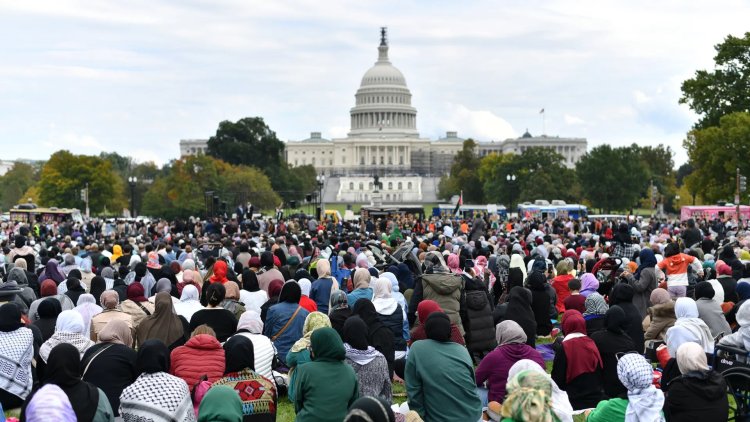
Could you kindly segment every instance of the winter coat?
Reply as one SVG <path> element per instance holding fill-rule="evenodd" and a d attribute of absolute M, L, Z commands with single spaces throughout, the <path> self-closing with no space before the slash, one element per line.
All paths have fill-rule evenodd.
<path fill-rule="evenodd" d="M 394 351 L 406 351 L 406 341 L 403 335 L 403 311 L 400 305 L 397 305 L 396 310 L 390 315 L 377 314 L 382 324 L 390 330 L 393 334 L 393 345 Z"/>
<path fill-rule="evenodd" d="M 461 317 L 461 313 L 464 309 L 465 305 L 464 279 L 459 275 L 448 273 L 432 273 L 430 274 L 423 274 L 415 286 L 415 290 L 408 308 L 410 311 L 410 323 L 415 316 L 418 305 L 422 300 L 432 300 L 438 303 L 443 312 L 448 315 L 452 323 L 458 327 L 462 335 L 465 335 Z"/>
<path fill-rule="evenodd" d="M 728 409 L 727 386 L 723 377 L 715 371 L 693 371 L 673 379 L 670 383 L 664 406 L 665 415 L 670 422 L 719 421 L 726 421 L 728 417 Z"/>
<path fill-rule="evenodd" d="M 674 301 L 670 301 L 665 303 L 652 306 L 653 307 L 648 308 L 648 313 L 642 323 L 642 327 L 645 333 L 643 338 L 646 340 L 664 340 L 667 330 L 673 326 L 676 320 L 675 311 L 674 309 L 675 305 Z"/>
<path fill-rule="evenodd" d="M 171 359 L 170 374 L 183 379 L 191 390 L 195 386 L 203 375 L 207 375 L 209 381 L 212 382 L 223 377 L 225 368 L 225 353 L 219 341 L 213 336 L 206 334 L 199 334 L 189 339 L 185 345 L 175 348 L 171 353 L 170 361 Z"/>
<path fill-rule="evenodd" d="M 489 297 L 486 291 L 478 290 L 466 290 L 466 312 L 468 321 L 464 321 L 464 326 L 466 334 L 466 340 L 467 346 L 470 352 L 482 352 L 489 351 L 496 347 L 495 332 L 495 326 Z"/>
<path fill-rule="evenodd" d="M 640 273 L 640 278 L 636 279 L 631 275 L 627 280 L 628 284 L 632 286 L 635 292 L 632 301 L 633 305 L 637 308 L 641 316 L 641 319 L 645 317 L 650 304 L 650 296 L 652 291 L 657 288 L 658 282 L 657 276 L 654 268 L 644 268 Z"/>
<path fill-rule="evenodd" d="M 618 354 L 628 352 L 641 352 L 636 350 L 633 341 L 625 334 L 617 334 L 605 329 L 590 336 L 596 345 L 602 359 L 603 365 L 602 374 L 604 393 L 610 398 L 614 398 L 623 396 L 627 393 L 627 389 L 619 379 L 617 372 Z"/>
<path fill-rule="evenodd" d="M 546 288 L 543 290 L 531 290 L 532 296 L 532 300 L 531 307 L 533 311 L 537 325 L 536 334 L 540 336 L 548 336 L 553 327 L 549 316 L 551 298 Z"/>
<path fill-rule="evenodd" d="M 565 309 L 563 301 L 571 294 L 568 288 L 568 282 L 573 279 L 573 275 L 567 274 L 556 276 L 552 281 L 552 286 L 556 293 L 556 304 L 555 304 L 557 313 L 563 313 Z"/>

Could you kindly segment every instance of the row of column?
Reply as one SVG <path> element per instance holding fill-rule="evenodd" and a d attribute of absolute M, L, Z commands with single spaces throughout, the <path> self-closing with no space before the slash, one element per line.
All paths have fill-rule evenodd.
<path fill-rule="evenodd" d="M 384 112 L 369 112 L 367 113 L 359 113 L 351 116 L 351 127 L 355 129 L 373 127 L 385 127 L 408 128 L 412 129 L 416 127 L 416 115 L 406 113 Z"/>
<path fill-rule="evenodd" d="M 372 159 L 375 158 L 375 165 L 410 165 L 410 155 L 409 146 L 404 147 L 403 151 L 399 151 L 399 147 L 393 146 L 390 151 L 388 147 L 383 147 L 384 151 L 379 151 L 379 146 L 358 146 L 356 149 L 355 163 L 367 165 L 373 165 Z"/>

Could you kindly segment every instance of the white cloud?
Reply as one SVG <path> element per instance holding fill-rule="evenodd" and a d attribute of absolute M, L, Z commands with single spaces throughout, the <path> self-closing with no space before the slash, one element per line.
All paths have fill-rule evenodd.
<path fill-rule="evenodd" d="M 428 122 L 428 125 L 434 125 L 438 127 L 442 135 L 449 131 L 458 131 L 460 136 L 466 138 L 470 137 L 481 140 L 496 140 L 510 138 L 518 135 L 506 120 L 490 111 L 486 110 L 473 110 L 462 104 L 451 104 L 449 103 L 445 105 L 442 113 L 437 116 L 438 118 L 437 122 Z M 426 124 L 422 121 L 421 125 Z"/>
<path fill-rule="evenodd" d="M 637 89 L 634 93 L 634 97 L 635 101 L 637 104 L 641 104 L 650 103 L 653 99 L 650 97 L 642 91 Z"/>
<path fill-rule="evenodd" d="M 585 124 L 585 122 L 582 118 L 565 113 L 564 118 L 564 122 L 568 125 L 572 126 Z"/>

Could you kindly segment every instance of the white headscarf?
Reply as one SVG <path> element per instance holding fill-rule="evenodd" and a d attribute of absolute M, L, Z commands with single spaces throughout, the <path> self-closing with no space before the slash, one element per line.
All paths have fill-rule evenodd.
<path fill-rule="evenodd" d="M 87 293 L 79 296 L 77 303 L 77 306 L 73 309 L 76 311 L 82 316 L 84 323 L 84 333 L 89 333 L 91 320 L 94 316 L 102 312 L 102 307 L 97 305 L 94 296 L 91 294 Z"/>
<path fill-rule="evenodd" d="M 56 321 L 55 332 L 62 332 L 83 334 L 87 334 L 85 331 L 85 323 L 81 314 L 73 310 L 67 310 L 61 312 L 58 316 Z"/>
<path fill-rule="evenodd" d="M 377 313 L 383 315 L 391 315 L 398 308 L 398 302 L 393 298 L 391 293 L 392 289 L 391 281 L 383 276 L 374 281 L 371 285 L 373 289 L 373 304 Z"/>
<path fill-rule="evenodd" d="M 307 296 L 309 296 L 311 288 L 311 282 L 310 280 L 305 278 L 301 278 L 298 282 L 299 285 L 301 290 L 301 294 Z"/>
<path fill-rule="evenodd" d="M 509 268 L 520 268 L 523 274 L 524 284 L 527 277 L 527 269 L 524 263 L 523 256 L 519 254 L 512 254 L 510 259 L 510 263 Z"/>
<path fill-rule="evenodd" d="M 661 413 L 664 402 L 664 393 L 653 385 L 653 367 L 644 357 L 636 353 L 629 353 L 620 358 L 617 365 L 618 378 L 627 389 L 628 403 L 625 415 L 625 422 L 656 422 L 665 420 Z"/>
<path fill-rule="evenodd" d="M 252 311 L 245 311 L 241 316 L 238 322 L 237 329 L 245 329 L 254 334 L 262 334 L 263 332 L 264 324 L 261 318 L 259 313 L 251 310 Z"/>
<path fill-rule="evenodd" d="M 80 313 L 74 310 L 66 310 L 59 313 L 56 323 L 55 331 L 52 336 L 47 341 L 43 343 L 39 350 L 39 355 L 45 363 L 46 362 L 52 349 L 59 344 L 64 343 L 71 344 L 78 350 L 81 358 L 89 347 L 93 346 L 94 342 L 89 339 L 89 333 L 84 332 L 85 328 L 84 320 Z"/>
<path fill-rule="evenodd" d="M 189 322 L 194 313 L 204 308 L 199 301 L 199 294 L 197 289 L 193 284 L 188 284 L 183 287 L 181 294 L 180 301 L 175 303 L 174 304 L 175 313 L 182 316 Z"/>
<path fill-rule="evenodd" d="M 710 280 L 706 280 L 710 283 L 714 290 L 714 297 L 711 299 L 716 302 L 720 305 L 724 303 L 725 299 L 725 293 L 723 287 L 719 281 L 715 279 Z"/>
<path fill-rule="evenodd" d="M 665 339 L 670 356 L 675 356 L 679 346 L 688 341 L 696 342 L 702 346 L 707 353 L 713 353 L 714 349 L 714 342 L 709 328 L 703 320 L 699 318 L 699 315 L 695 301 L 689 298 L 678 298 L 675 304 L 675 314 L 677 318 L 673 327 L 667 330 Z"/>
<path fill-rule="evenodd" d="M 560 389 L 551 377 L 549 380 L 551 384 L 552 388 L 551 406 L 554 413 L 561 422 L 573 422 L 573 409 L 566 392 Z M 511 366 L 508 373 L 508 380 L 512 379 L 519 373 L 528 370 L 536 371 L 549 377 L 544 368 L 534 361 L 527 359 L 521 359 Z"/>

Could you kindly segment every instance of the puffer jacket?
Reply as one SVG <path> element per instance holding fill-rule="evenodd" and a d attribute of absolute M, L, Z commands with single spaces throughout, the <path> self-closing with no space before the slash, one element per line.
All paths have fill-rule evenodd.
<path fill-rule="evenodd" d="M 447 314 L 452 322 L 458 327 L 462 335 L 465 334 L 460 314 L 464 300 L 464 279 L 459 275 L 448 273 L 422 274 L 421 281 L 423 291 L 422 300 L 432 300 L 438 303 L 443 312 Z M 410 306 L 416 313 L 416 306 Z"/>
<path fill-rule="evenodd" d="M 675 304 L 673 300 L 668 302 L 652 306 L 647 311 L 647 315 L 643 321 L 642 326 L 645 333 L 643 338 L 646 340 L 664 340 L 666 331 L 673 326 L 676 320 L 675 312 L 674 308 Z"/>
<path fill-rule="evenodd" d="M 470 352 L 485 352 L 490 351 L 497 346 L 495 338 L 495 328 L 492 311 L 486 292 L 479 290 L 466 291 L 466 309 L 468 320 L 466 327 L 466 343 Z"/>
<path fill-rule="evenodd" d="M 208 381 L 212 382 L 224 376 L 225 366 L 225 353 L 219 341 L 213 336 L 206 334 L 199 334 L 189 339 L 185 345 L 175 348 L 171 353 L 171 361 L 170 374 L 183 379 L 191 390 L 198 382 L 203 375 L 208 376 Z"/>

